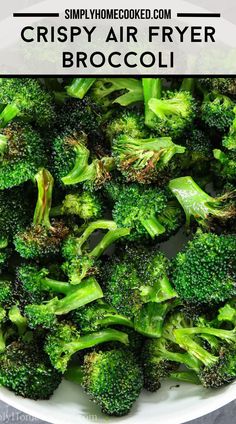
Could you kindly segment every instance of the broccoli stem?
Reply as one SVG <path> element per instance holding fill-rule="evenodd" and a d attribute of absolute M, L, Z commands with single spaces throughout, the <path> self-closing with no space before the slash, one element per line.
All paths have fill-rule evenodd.
<path fill-rule="evenodd" d="M 106 89 L 103 97 L 108 95 L 114 92 L 115 91 L 121 91 L 127 90 L 127 92 L 117 97 L 113 102 L 113 103 L 117 103 L 121 105 L 122 106 L 127 106 L 131 104 L 139 102 L 143 100 L 143 93 L 142 86 L 139 80 L 138 80 L 134 78 L 107 78 L 103 81 L 107 84 L 111 84 L 110 89 L 109 87 Z"/>
<path fill-rule="evenodd" d="M 109 231 L 89 254 L 88 256 L 94 258 L 99 258 L 110 245 L 120 238 L 130 234 L 130 229 L 128 228 L 120 228 L 112 230 Z"/>
<path fill-rule="evenodd" d="M 2 158 L 7 148 L 7 144 L 8 140 L 7 136 L 6 136 L 2 134 L 0 134 L 0 159 Z"/>
<path fill-rule="evenodd" d="M 82 247 L 84 244 L 88 239 L 93 232 L 99 230 L 103 229 L 112 230 L 116 230 L 117 226 L 115 222 L 110 220 L 98 220 L 89 224 L 81 236 L 76 239 L 76 244 L 77 254 L 78 256 L 82 255 Z"/>
<path fill-rule="evenodd" d="M 201 383 L 196 373 L 192 371 L 181 371 L 177 372 L 174 372 L 169 375 L 169 378 L 173 379 L 177 381 L 184 382 L 192 384 L 200 385 Z"/>
<path fill-rule="evenodd" d="M 112 313 L 109 315 L 108 313 L 106 317 L 99 320 L 99 325 L 104 326 L 122 325 L 123 326 L 133 328 L 134 326 L 131 320 L 122 315 L 120 315 L 116 313 Z"/>
<path fill-rule="evenodd" d="M 73 382 L 77 384 L 81 384 L 83 380 L 84 373 L 81 366 L 75 365 L 71 365 L 67 370 L 65 374 L 64 375 L 65 379 L 69 381 Z"/>
<path fill-rule="evenodd" d="M 45 169 L 41 169 L 36 175 L 35 178 L 37 183 L 38 189 L 38 197 L 36 206 L 33 219 L 33 225 L 42 225 L 49 229 L 51 227 L 50 218 L 49 218 L 51 206 L 52 198 L 52 193 L 54 180 L 50 172 Z"/>
<path fill-rule="evenodd" d="M 195 82 L 194 78 L 184 78 L 181 85 L 180 90 L 181 91 L 187 91 L 191 93 L 193 92 L 194 88 Z"/>
<path fill-rule="evenodd" d="M 89 90 L 96 80 L 96 78 L 75 78 L 70 85 L 66 87 L 67 94 L 71 96 L 76 98 L 83 99 L 85 95 Z"/>
<path fill-rule="evenodd" d="M 145 228 L 151 237 L 154 238 L 159 235 L 164 233 L 165 231 L 165 229 L 155 216 L 154 216 L 147 219 L 141 219 L 140 221 L 141 223 Z"/>
<path fill-rule="evenodd" d="M 13 103 L 7 105 L 0 114 L 0 126 L 3 127 L 4 127 L 13 119 L 19 114 L 19 110 L 17 106 Z"/>
<path fill-rule="evenodd" d="M 90 153 L 86 146 L 85 147 L 84 143 L 78 141 L 75 148 L 75 162 L 74 166 L 70 172 L 64 177 L 63 176 L 62 181 L 65 185 L 76 184 L 77 182 L 81 182 L 80 179 L 83 175 L 85 169 L 86 171 L 89 166 L 88 161 Z M 84 179 L 81 180 L 84 181 Z"/>
<path fill-rule="evenodd" d="M 149 100 L 148 104 L 150 109 L 157 117 L 161 119 L 165 119 L 166 116 L 171 115 L 179 115 L 181 116 L 183 112 L 183 107 L 186 105 L 184 105 L 180 102 L 174 102 L 173 100 L 152 98 L 152 99 Z"/>
<path fill-rule="evenodd" d="M 226 217 L 231 213 L 225 208 L 220 209 L 222 198 L 214 198 L 209 195 L 200 188 L 189 175 L 185 177 L 182 177 L 171 180 L 169 184 L 169 188 L 176 197 L 179 202 L 183 208 L 186 216 L 186 222 L 189 226 L 191 217 L 192 216 L 203 224 L 206 219 L 211 215 L 221 217 Z"/>
<path fill-rule="evenodd" d="M 6 342 L 5 337 L 2 326 L 2 324 L 6 316 L 6 312 L 1 306 L 0 309 L 0 353 L 4 351 L 6 346 Z"/>
<path fill-rule="evenodd" d="M 61 293 L 67 295 L 67 294 L 72 292 L 73 291 L 73 287 L 68 283 L 67 282 L 63 282 L 51 279 L 47 277 L 39 279 L 41 280 L 37 283 L 39 283 L 42 289 L 43 289 L 57 293 Z"/>
<path fill-rule="evenodd" d="M 17 305 L 13 305 L 9 311 L 8 316 L 11 322 L 16 325 L 18 332 L 19 336 L 21 336 L 26 332 L 27 326 L 27 319 L 23 316 L 22 315 L 18 306 Z"/>
<path fill-rule="evenodd" d="M 142 81 L 144 99 L 145 117 L 145 124 L 150 127 L 152 128 L 153 126 L 153 120 L 155 120 L 155 115 L 151 109 L 150 110 L 149 103 L 150 99 L 159 99 L 161 98 L 162 88 L 162 82 L 160 78 L 143 78 Z"/>
<path fill-rule="evenodd" d="M 76 309 L 93 301 L 103 297 L 103 293 L 100 286 L 94 278 L 91 277 L 83 281 L 76 287 L 74 285 L 64 298 L 60 299 L 55 307 L 55 315 L 61 315 L 66 314 L 75 309 Z"/>
<path fill-rule="evenodd" d="M 211 354 L 203 348 L 196 342 L 191 338 L 196 335 L 207 334 L 217 337 L 225 341 L 232 342 L 236 343 L 236 336 L 235 331 L 218 329 L 207 327 L 192 327 L 194 328 L 174 329 L 174 335 L 177 342 L 186 350 L 195 356 L 201 361 L 202 361 L 204 365 L 209 366 L 214 365 L 218 360 L 218 358 Z"/>

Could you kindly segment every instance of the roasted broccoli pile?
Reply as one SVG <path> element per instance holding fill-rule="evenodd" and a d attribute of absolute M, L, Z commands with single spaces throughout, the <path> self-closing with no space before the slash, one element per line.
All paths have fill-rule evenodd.
<path fill-rule="evenodd" d="M 64 378 L 80 386 L 104 414 L 120 417 L 128 414 L 143 389 L 153 392 L 159 389 L 164 379 L 171 379 L 182 383 L 202 385 L 207 390 L 222 387 L 236 380 L 236 125 L 236 78 L 97 78 L 0 78 L 0 384 L 22 397 L 37 400 L 49 400 Z"/>

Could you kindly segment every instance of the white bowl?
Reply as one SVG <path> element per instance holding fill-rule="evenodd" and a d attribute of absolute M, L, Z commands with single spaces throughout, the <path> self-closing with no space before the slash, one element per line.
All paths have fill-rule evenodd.
<path fill-rule="evenodd" d="M 92 422 L 99 423 L 108 422 L 125 422 L 128 424 L 153 424 L 157 422 L 161 424 L 181 424 L 211 412 L 219 408 L 232 401 L 236 398 L 236 382 L 226 387 L 216 390 L 208 390 L 198 386 L 182 383 L 177 388 L 177 383 L 170 381 L 163 383 L 162 388 L 157 392 L 153 394 L 144 391 L 134 406 L 131 413 L 125 417 L 117 418 L 108 417 L 102 414 L 97 406 L 93 404 L 78 386 L 63 380 L 63 382 L 49 401 L 34 401 L 15 396 L 13 393 L 4 388 L 0 388 L 0 399 L 21 411 L 48 422 L 56 424 L 88 424 Z"/>

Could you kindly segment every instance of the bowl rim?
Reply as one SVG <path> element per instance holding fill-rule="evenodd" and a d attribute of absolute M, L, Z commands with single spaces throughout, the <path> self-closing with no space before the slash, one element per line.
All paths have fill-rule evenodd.
<path fill-rule="evenodd" d="M 236 400 L 236 381 L 230 385 L 230 390 L 223 391 L 217 398 L 213 397 L 209 399 L 209 403 L 198 405 L 198 408 L 193 408 L 179 411 L 178 416 L 168 417 L 165 420 L 165 424 L 183 424 L 206 415 L 219 409 L 229 403 Z M 51 424 L 64 424 L 65 422 L 64 416 L 60 419 L 50 416 L 50 413 L 43 404 L 39 409 L 34 410 L 34 405 L 37 401 L 26 399 L 32 404 L 24 403 L 24 399 L 20 396 L 17 396 L 12 392 L 3 387 L 0 387 L 0 400 L 20 411 Z M 70 420 L 70 424 L 88 424 L 88 419 L 81 415 L 78 420 Z M 137 415 L 129 416 L 129 415 L 123 418 L 132 424 L 138 421 Z M 152 417 L 147 417 L 146 424 L 153 424 L 156 420 L 156 416 Z M 100 418 L 96 421 L 99 423 L 103 423 L 107 422 L 107 417 L 104 415 L 104 420 Z M 120 422 L 124 419 L 115 418 L 115 420 Z M 109 417 L 111 421 L 113 417 Z"/>

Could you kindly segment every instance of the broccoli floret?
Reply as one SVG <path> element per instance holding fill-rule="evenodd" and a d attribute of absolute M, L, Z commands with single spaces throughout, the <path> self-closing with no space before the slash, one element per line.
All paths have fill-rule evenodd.
<path fill-rule="evenodd" d="M 91 91 L 91 95 L 94 100 L 105 109 L 109 107 L 113 104 L 118 104 L 121 106 L 127 106 L 139 102 L 143 100 L 143 93 L 141 81 L 137 79 L 133 78 L 100 78 L 94 83 Z"/>
<path fill-rule="evenodd" d="M 100 198 L 94 193 L 88 191 L 84 191 L 81 193 L 67 194 L 61 204 L 52 208 L 50 212 L 50 216 L 54 217 L 64 215 L 76 215 L 82 219 L 86 221 L 91 219 L 95 219 L 100 217 L 102 212 L 102 203 Z"/>
<path fill-rule="evenodd" d="M 184 365 L 194 370 L 198 370 L 198 361 L 185 352 L 180 350 L 178 346 L 163 337 L 159 339 L 150 339 L 146 340 L 142 350 L 142 355 L 141 355 L 144 377 L 144 388 L 149 391 L 154 392 L 158 390 L 161 386 L 161 381 L 166 378 L 170 376 L 173 372 L 177 371 L 180 365 Z"/>
<path fill-rule="evenodd" d="M 70 236 L 64 243 L 62 251 L 63 255 L 67 260 L 63 265 L 63 270 L 68 276 L 71 284 L 79 284 L 85 276 L 97 274 L 98 269 L 97 264 L 100 257 L 106 250 L 111 245 L 121 238 L 129 235 L 131 229 L 125 228 L 118 228 L 114 221 L 104 220 L 99 220 L 89 224 L 80 237 Z M 105 230 L 109 230 L 100 241 L 95 245 L 91 251 L 84 249 L 84 245 L 88 240 L 89 237 L 97 230 Z"/>
<path fill-rule="evenodd" d="M 0 354 L 0 383 L 5 387 L 19 395 L 27 398 L 36 400 L 41 399 L 49 399 L 61 382 L 62 378 L 62 374 L 51 366 L 48 356 L 45 353 L 41 351 L 37 345 L 20 341 L 14 341 L 6 347 L 5 351 Z"/>
<path fill-rule="evenodd" d="M 115 308 L 102 300 L 98 300 L 91 304 L 76 310 L 73 312 L 72 319 L 78 328 L 82 333 L 87 333 L 100 330 L 105 327 L 120 325 L 127 326 L 132 328 L 133 324 L 131 320 L 127 318 L 123 315 L 118 313 Z"/>
<path fill-rule="evenodd" d="M 143 84 L 145 108 L 145 124 L 149 127 L 159 136 L 169 136 L 175 139 L 181 136 L 184 132 L 193 122 L 196 112 L 196 108 L 194 99 L 189 91 L 167 91 L 162 95 L 161 79 L 143 78 Z"/>
<path fill-rule="evenodd" d="M 170 189 L 177 199 L 183 208 L 186 216 L 186 224 L 189 225 L 192 217 L 201 225 L 205 227 L 209 226 L 212 219 L 225 220 L 235 216 L 235 211 L 230 202 L 227 203 L 230 197 L 230 193 L 227 193 L 221 197 L 215 198 L 209 195 L 200 188 L 190 176 L 187 176 L 174 179 L 170 181 L 169 186 Z"/>
<path fill-rule="evenodd" d="M 24 309 L 29 323 L 29 327 L 34 328 L 38 326 L 41 326 L 45 328 L 51 328 L 55 325 L 57 316 L 67 314 L 72 311 L 103 296 L 101 288 L 95 279 L 91 277 L 82 281 L 78 286 L 73 286 L 68 283 L 53 280 L 45 277 L 45 270 L 38 271 L 32 270 L 30 268 L 24 268 L 20 273 L 20 277 L 26 291 L 32 292 L 34 296 L 45 290 L 57 294 L 64 294 L 64 297 L 60 297 L 56 296 L 45 302 L 38 304 L 27 304 Z"/>
<path fill-rule="evenodd" d="M 25 195 L 25 186 L 20 186 L 20 187 L 3 190 L 0 191 L 0 232 L 1 238 L 7 237 L 5 238 L 11 239 L 14 234 L 18 231 L 26 226 L 30 219 L 30 207 L 29 202 Z"/>
<path fill-rule="evenodd" d="M 228 384 L 232 382 L 236 379 L 236 351 L 234 347 L 232 348 L 226 347 L 221 349 L 219 355 L 219 359 L 217 363 L 209 367 L 209 366 L 205 367 L 200 371 L 199 376 L 202 385 L 207 388 L 218 388 Z"/>
<path fill-rule="evenodd" d="M 66 374 L 66 378 L 77 383 L 81 384 L 85 391 L 90 397 L 92 401 L 99 405 L 101 409 L 105 414 L 115 416 L 122 416 L 128 413 L 139 395 L 143 384 L 143 378 L 141 369 L 130 352 L 120 349 L 115 349 L 103 352 L 93 352 L 85 355 L 83 367 L 79 368 L 75 366 L 70 368 Z"/>
<path fill-rule="evenodd" d="M 186 248 L 176 256 L 173 270 L 172 281 L 180 298 L 187 301 L 195 303 L 201 303 L 211 305 L 215 303 L 224 301 L 231 298 L 236 292 L 235 278 L 236 272 L 235 252 L 236 246 L 236 237 L 233 235 L 221 235 L 219 236 L 215 234 L 198 232 L 192 241 L 188 242 Z"/>
<path fill-rule="evenodd" d="M 204 94 L 204 99 L 201 108 L 201 118 L 204 123 L 211 128 L 213 128 L 219 131 L 224 132 L 229 128 L 235 116 L 234 111 L 234 102 L 230 98 L 219 93 L 212 91 L 214 92 Z"/>
<path fill-rule="evenodd" d="M 222 144 L 224 148 L 231 150 L 236 150 L 236 108 L 235 106 L 233 110 L 234 114 L 234 118 L 229 129 L 229 133 L 223 137 Z"/>
<path fill-rule="evenodd" d="M 13 283 L 9 276 L 2 275 L 0 279 L 0 306 L 7 309 L 8 308 L 11 306 L 14 300 L 13 300 L 15 296 L 15 291 Z M 1 262 L 1 258 L 0 260 Z"/>
<path fill-rule="evenodd" d="M 235 95 L 236 93 L 236 79 L 232 77 L 227 77 L 229 78 L 200 78 L 199 81 L 202 86 L 208 88 L 206 89 L 215 90 L 226 95 Z"/>
<path fill-rule="evenodd" d="M 200 175 L 204 174 L 208 174 L 209 170 L 209 161 L 213 159 L 212 148 L 212 143 L 206 131 L 198 128 L 195 128 L 186 134 L 186 138 L 183 143 L 186 148 L 185 154 L 180 157 L 181 164 L 180 164 L 183 169 L 187 169 L 194 174 Z"/>
<path fill-rule="evenodd" d="M 144 119 L 143 115 L 132 110 L 128 110 L 116 116 L 112 116 L 110 120 L 106 123 L 105 132 L 107 139 L 111 142 L 119 136 L 122 135 L 137 139 L 144 138 L 148 137 L 148 130 L 144 124 Z"/>
<path fill-rule="evenodd" d="M 45 161 L 45 155 L 43 143 L 38 133 L 29 126 L 24 124 L 24 126 L 20 123 L 15 122 L 10 124 L 1 131 L 0 140 L 0 149 L 1 153 L 0 158 L 0 190 L 19 185 L 33 178 L 40 167 L 44 165 Z"/>
<path fill-rule="evenodd" d="M 58 107 L 57 114 L 58 114 L 57 125 L 57 131 L 60 135 L 65 133 L 71 136 L 75 133 L 85 133 L 89 137 L 94 137 L 100 135 L 101 114 L 101 110 L 91 99 L 87 97 L 82 100 L 69 98 L 62 105 Z"/>
<path fill-rule="evenodd" d="M 115 202 L 112 212 L 113 219 L 117 223 L 118 227 L 126 227 L 131 229 L 130 235 L 128 236 L 130 240 L 136 240 L 145 238 L 170 235 L 171 233 L 176 231 L 182 223 L 182 217 L 180 209 L 177 204 L 173 203 L 168 192 L 154 187 L 150 187 L 133 183 L 128 185 L 119 185 L 112 192 L 115 198 L 113 199 Z"/>
<path fill-rule="evenodd" d="M 46 339 L 45 350 L 49 356 L 52 363 L 55 368 L 62 372 L 66 371 L 68 363 L 73 355 L 81 350 L 82 350 L 105 343 L 115 341 L 128 345 L 128 336 L 123 332 L 113 329 L 103 329 L 103 330 L 82 336 L 80 334 L 76 328 L 70 324 L 66 323 L 60 323 L 49 333 Z"/>
<path fill-rule="evenodd" d="M 185 147 L 173 143 L 170 137 L 150 138 L 143 139 L 125 135 L 121 135 L 112 141 L 112 151 L 117 167 L 121 172 L 127 181 L 136 181 L 140 183 L 149 183 L 158 181 L 163 179 L 163 173 L 168 174 L 170 170 L 170 162 L 174 155 L 185 153 Z"/>
<path fill-rule="evenodd" d="M 94 158 L 90 164 L 89 161 L 90 152 L 86 146 L 87 138 L 83 133 L 72 135 L 62 135 L 57 137 L 54 141 L 54 162 L 55 172 L 57 176 L 62 182 L 65 185 L 73 185 L 81 183 L 86 184 L 88 188 L 98 188 L 103 185 L 105 181 L 111 178 L 111 172 L 114 168 L 114 161 L 112 157 Z"/>
<path fill-rule="evenodd" d="M 183 312 L 176 312 L 169 316 L 164 326 L 163 335 L 160 339 L 147 340 L 143 348 L 143 355 L 144 379 L 147 389 L 153 391 L 160 388 L 160 379 L 173 375 L 173 370 L 178 364 L 186 366 L 191 377 L 190 381 L 199 384 L 199 379 L 205 387 L 219 387 L 230 382 L 236 377 L 235 370 L 235 343 L 236 337 L 235 330 L 224 330 L 212 327 L 211 322 L 203 318 L 199 319 L 199 326 L 193 326 L 193 322 L 185 317 Z M 210 344 L 210 348 L 206 349 L 204 346 L 207 340 Z M 228 356 L 226 355 L 226 344 L 228 348 Z M 210 350 L 213 346 L 214 353 Z"/>
<path fill-rule="evenodd" d="M 0 274 L 7 266 L 9 257 L 11 252 L 8 246 L 8 240 L 5 238 L 0 238 Z"/>
<path fill-rule="evenodd" d="M 236 377 L 236 362 L 235 349 L 236 337 L 235 328 L 232 330 L 226 330 L 212 327 L 210 323 L 206 322 L 204 326 L 181 328 L 177 328 L 173 330 L 173 335 L 179 346 L 187 351 L 191 356 L 196 358 L 200 362 L 197 374 L 204 387 L 209 388 L 216 388 L 231 383 Z M 205 338 L 211 341 L 211 338 L 214 342 L 214 353 L 204 348 L 203 342 Z"/>
<path fill-rule="evenodd" d="M 218 178 L 220 177 L 223 181 L 227 181 L 231 182 L 236 180 L 236 153 L 235 151 L 231 151 L 223 152 L 222 150 L 218 149 L 214 149 L 213 152 L 214 157 L 216 160 L 212 165 L 213 170 Z"/>
<path fill-rule="evenodd" d="M 33 224 L 29 227 L 17 233 L 14 239 L 15 249 L 23 258 L 29 259 L 42 258 L 51 255 L 56 255 L 59 253 L 61 244 L 63 240 L 68 234 L 68 230 L 62 221 L 55 221 L 51 223 L 49 218 L 51 206 L 53 183 L 53 178 L 49 171 L 42 169 L 36 174 L 35 178 L 38 188 L 38 197 L 33 219 Z"/>
<path fill-rule="evenodd" d="M 30 122 L 34 122 L 41 127 L 50 126 L 54 124 L 55 114 L 52 95 L 42 87 L 37 79 L 33 78 L 0 78 L 0 103 L 5 106 L 5 107 L 0 114 L 0 121 L 2 127 L 12 120 L 17 117 Z"/>
<path fill-rule="evenodd" d="M 111 305 L 121 314 L 134 321 L 134 329 L 142 334 L 154 337 L 160 337 L 162 331 L 162 327 L 165 317 L 174 304 L 173 302 L 166 302 L 176 297 L 176 293 L 171 284 L 168 277 L 169 271 L 169 261 L 158 249 L 138 248 L 126 248 L 121 256 L 112 257 L 104 266 L 102 273 L 102 280 L 104 284 L 104 296 L 106 301 Z"/>
<path fill-rule="evenodd" d="M 96 78 L 75 78 L 71 83 L 69 86 L 66 86 L 66 90 L 68 95 L 72 97 L 83 99 L 86 94 L 90 89 L 96 80 Z"/>

